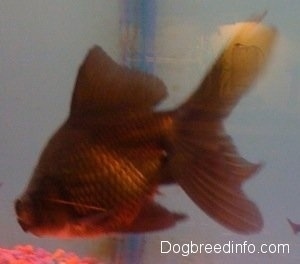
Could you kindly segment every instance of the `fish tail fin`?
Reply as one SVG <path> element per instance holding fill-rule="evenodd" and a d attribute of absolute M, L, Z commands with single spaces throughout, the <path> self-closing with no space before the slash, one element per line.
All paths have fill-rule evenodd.
<path fill-rule="evenodd" d="M 178 126 L 168 170 L 169 172 L 192 200 L 203 210 L 216 221 L 233 231 L 240 233 L 254 233 L 260 231 L 263 225 L 263 219 L 256 205 L 248 199 L 242 189 L 242 184 L 253 175 L 258 172 L 262 165 L 250 163 L 239 155 L 230 137 L 225 132 L 219 120 L 211 121 L 206 120 L 199 123 L 187 121 L 182 121 L 178 122 Z"/>
<path fill-rule="evenodd" d="M 261 164 L 252 164 L 240 156 L 231 139 L 227 134 L 223 125 L 223 121 L 229 114 L 242 96 L 249 88 L 264 65 L 266 61 L 274 39 L 276 32 L 273 28 L 263 26 L 257 22 L 244 23 L 231 41 L 225 48 L 208 73 L 195 93 L 178 109 L 174 111 L 174 126 L 168 171 L 194 202 L 215 220 L 231 230 L 241 233 L 251 233 L 258 232 L 263 227 L 263 219 L 256 205 L 248 199 L 242 190 L 241 185 L 261 168 Z"/>

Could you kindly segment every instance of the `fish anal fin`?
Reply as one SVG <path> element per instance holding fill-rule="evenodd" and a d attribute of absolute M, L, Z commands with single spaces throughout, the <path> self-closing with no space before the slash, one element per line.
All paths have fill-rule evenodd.
<path fill-rule="evenodd" d="M 145 205 L 141 210 L 134 221 L 128 226 L 121 230 L 121 232 L 130 233 L 139 233 L 157 231 L 166 229 L 170 228 L 174 226 L 179 222 L 186 219 L 186 215 L 178 213 L 171 212 L 162 206 L 155 202 L 150 200 Z"/>

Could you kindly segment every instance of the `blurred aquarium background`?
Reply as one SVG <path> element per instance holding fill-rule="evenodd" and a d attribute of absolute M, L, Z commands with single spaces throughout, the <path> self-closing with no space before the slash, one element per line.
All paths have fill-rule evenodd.
<path fill-rule="evenodd" d="M 300 262 L 300 235 L 294 234 L 286 219 L 300 223 L 300 86 L 300 51 L 299 47 L 300 39 L 299 18 L 300 2 L 291 0 L 184 0 L 139 1 L 135 0 L 35 0 L 25 1 L 0 1 L 0 216 L 0 247 L 12 248 L 16 245 L 30 244 L 53 251 L 57 248 L 75 252 L 80 255 L 97 257 L 105 263 L 188 263 L 219 264 L 258 263 L 291 264 Z M 264 22 L 276 26 L 279 32 L 279 38 L 270 63 L 252 91 L 243 99 L 226 122 L 226 126 L 241 154 L 252 162 L 264 161 L 265 165 L 261 171 L 243 187 L 248 195 L 260 208 L 266 224 L 261 233 L 248 236 L 234 234 L 217 224 L 196 207 L 179 187 L 165 187 L 160 191 L 165 194 L 157 198 L 171 210 L 188 213 L 188 220 L 167 231 L 135 236 L 114 236 L 85 239 L 64 240 L 52 238 L 38 238 L 23 232 L 16 221 L 13 203 L 16 197 L 20 195 L 29 180 L 40 153 L 48 138 L 68 115 L 70 99 L 78 68 L 89 48 L 95 44 L 99 45 L 117 61 L 152 72 L 165 82 L 169 90 L 169 97 L 162 107 L 173 107 L 184 100 L 196 86 L 220 50 L 224 41 L 220 27 L 242 21 L 268 10 Z M 263 243 L 290 243 L 290 253 L 281 254 L 191 254 L 185 257 L 180 254 L 160 254 L 160 244 L 163 239 L 175 243 L 226 243 L 230 241 L 241 243 L 247 241 L 256 245 Z"/>

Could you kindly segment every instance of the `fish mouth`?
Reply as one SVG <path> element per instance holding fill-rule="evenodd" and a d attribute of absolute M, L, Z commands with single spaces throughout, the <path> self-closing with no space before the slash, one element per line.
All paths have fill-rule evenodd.
<path fill-rule="evenodd" d="M 30 209 L 28 206 L 28 204 L 24 203 L 21 199 L 17 199 L 15 202 L 15 209 L 17 217 L 17 220 L 19 224 L 24 232 L 29 232 L 32 227 L 32 218 L 30 215 L 31 210 Z"/>
<path fill-rule="evenodd" d="M 18 218 L 17 220 L 19 224 L 24 232 L 28 232 L 30 229 L 30 225 L 23 220 L 24 219 Z"/>

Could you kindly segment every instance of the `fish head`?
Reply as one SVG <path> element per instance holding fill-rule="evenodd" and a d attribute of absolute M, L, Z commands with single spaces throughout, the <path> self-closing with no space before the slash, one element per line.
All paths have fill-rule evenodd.
<path fill-rule="evenodd" d="M 32 233 L 37 236 L 48 236 L 65 238 L 87 236 L 93 236 L 101 232 L 99 223 L 103 218 L 103 210 L 89 206 L 83 205 L 78 202 L 81 196 L 77 193 L 73 195 L 71 186 L 78 173 L 76 173 L 78 162 L 74 162 L 70 153 L 78 153 L 77 149 L 78 145 L 71 141 L 73 134 L 64 130 L 60 130 L 49 141 L 42 153 L 27 187 L 22 195 L 15 200 L 15 211 L 17 216 L 17 220 L 24 232 Z M 79 188 L 81 191 L 81 184 Z"/>
<path fill-rule="evenodd" d="M 51 202 L 51 199 L 55 199 L 56 195 L 54 193 L 50 193 L 46 188 L 42 188 L 37 184 L 29 184 L 27 189 L 22 196 L 15 200 L 15 209 L 17 217 L 18 222 L 23 230 L 23 231 L 32 233 L 37 236 L 43 236 L 49 234 L 57 234 L 63 230 L 64 230 L 67 223 L 70 217 L 70 210 L 63 205 L 58 205 Z M 49 185 L 47 189 L 51 189 Z"/>
<path fill-rule="evenodd" d="M 73 215 L 68 212 L 68 208 L 62 208 L 65 207 L 60 205 L 50 206 L 50 202 L 43 202 L 35 199 L 33 195 L 25 194 L 15 201 L 15 208 L 19 225 L 20 225 L 24 232 L 29 232 L 39 237 L 48 236 L 64 238 L 87 236 L 94 236 L 98 235 L 102 232 L 96 224 L 93 217 L 80 217 Z"/>
<path fill-rule="evenodd" d="M 54 198 L 53 194 L 51 197 L 44 194 L 31 192 L 25 192 L 22 196 L 15 201 L 15 209 L 17 216 L 17 220 L 24 232 L 28 232 L 40 237 L 47 236 L 65 238 L 97 235 L 102 232 L 98 231 L 99 227 L 94 219 L 100 219 L 99 214 L 95 217 L 87 216 L 89 217 L 84 217 L 77 214 L 72 210 L 73 207 L 68 204 L 57 202 L 59 198 Z"/>
<path fill-rule="evenodd" d="M 63 176 L 58 167 L 57 162 L 55 163 L 54 156 L 59 157 L 57 152 L 59 149 L 55 150 L 46 146 L 35 169 L 26 189 L 22 195 L 15 200 L 15 211 L 17 216 L 17 220 L 23 230 L 23 231 L 32 233 L 38 236 L 42 236 L 50 234 L 56 234 L 64 230 L 72 215 L 72 211 L 70 206 L 53 202 L 53 201 L 65 199 L 64 194 L 65 190 L 63 184 L 60 180 Z"/>
<path fill-rule="evenodd" d="M 66 125 L 62 125 L 53 135 L 45 146 L 41 154 L 28 184 L 24 192 L 15 202 L 15 210 L 19 224 L 25 232 L 29 232 L 39 236 L 50 234 L 55 234 L 64 229 L 69 221 L 72 217 L 72 208 L 66 204 L 53 202 L 55 201 L 66 200 L 67 192 L 65 179 L 70 176 L 70 172 L 66 173 L 65 169 L 72 165 L 69 161 L 70 153 L 74 152 L 73 146 L 75 146 L 72 131 L 66 128 Z"/>

